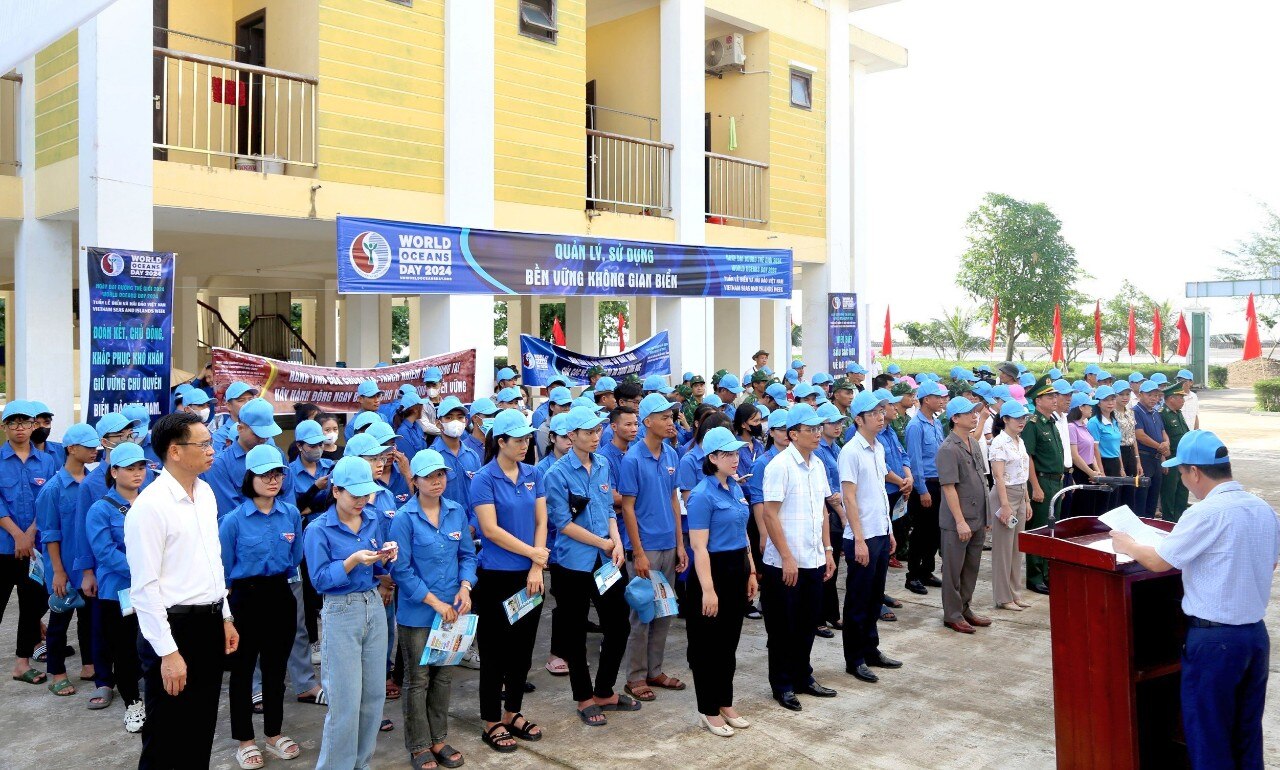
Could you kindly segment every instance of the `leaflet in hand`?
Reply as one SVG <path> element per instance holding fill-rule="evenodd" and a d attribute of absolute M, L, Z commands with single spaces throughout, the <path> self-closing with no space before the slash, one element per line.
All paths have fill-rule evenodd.
<path fill-rule="evenodd" d="M 36 582 L 45 586 L 45 566 L 43 558 L 39 553 L 34 553 L 29 560 L 29 577 Z"/>
<path fill-rule="evenodd" d="M 434 621 L 419 665 L 450 666 L 459 664 L 472 644 L 476 633 L 478 622 L 476 614 L 461 615 L 452 623 L 445 623 L 442 616 L 437 614 Z"/>
<path fill-rule="evenodd" d="M 610 560 L 606 562 L 593 573 L 596 586 L 600 595 L 605 594 L 607 590 L 620 580 L 621 575 L 619 567 Z"/>
<path fill-rule="evenodd" d="M 654 591 L 655 618 L 659 618 L 677 615 L 679 611 L 678 603 L 674 591 L 662 572 L 655 570 L 651 570 L 650 575 Z"/>
<path fill-rule="evenodd" d="M 1138 544 L 1155 547 L 1166 537 L 1168 533 L 1142 522 L 1126 504 L 1114 509 L 1098 517 L 1101 522 L 1113 529 L 1130 535 Z"/>
<path fill-rule="evenodd" d="M 505 613 L 510 624 L 514 625 L 516 622 L 542 603 L 543 597 L 541 593 L 530 596 L 526 587 L 506 600 L 503 605 Z"/>
<path fill-rule="evenodd" d="M 134 610 L 132 606 L 130 590 L 129 588 L 119 590 L 118 595 L 119 603 L 122 616 L 126 617 L 134 614 Z"/>

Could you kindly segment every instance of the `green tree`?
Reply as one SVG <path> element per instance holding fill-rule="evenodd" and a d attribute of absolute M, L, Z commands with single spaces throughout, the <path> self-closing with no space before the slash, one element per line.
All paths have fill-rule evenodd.
<path fill-rule="evenodd" d="M 539 337 L 549 341 L 553 341 L 553 325 L 556 318 L 560 318 L 563 327 L 565 323 L 565 303 L 544 303 L 539 306 Z"/>
<path fill-rule="evenodd" d="M 1093 335 L 1093 320 L 1091 307 L 1088 313 L 1080 305 L 1084 298 L 1077 294 L 1070 303 L 1061 306 L 1061 314 L 1064 366 L 1068 366 L 1092 345 Z M 1043 347 L 1047 356 L 1052 356 L 1053 346 L 1052 309 L 1047 322 L 1029 325 L 1028 334 L 1035 342 Z"/>
<path fill-rule="evenodd" d="M 408 349 L 410 342 L 409 317 L 409 309 L 407 305 L 392 305 L 392 349 L 391 354 L 394 359 L 401 356 L 403 351 Z"/>
<path fill-rule="evenodd" d="M 1254 232 L 1246 239 L 1239 241 L 1235 250 L 1223 250 L 1223 255 L 1231 259 L 1231 264 L 1219 270 L 1220 277 L 1232 280 L 1256 280 L 1272 278 L 1271 271 L 1280 266 L 1280 213 L 1270 206 L 1262 203 L 1263 224 L 1261 229 Z M 1255 296 L 1255 309 L 1260 330 L 1276 341 L 1267 357 L 1274 357 L 1280 337 L 1277 333 L 1280 322 L 1280 294 Z"/>
<path fill-rule="evenodd" d="M 506 347 L 508 343 L 508 303 L 504 301 L 494 302 L 494 343 L 495 347 L 502 348 Z"/>
<path fill-rule="evenodd" d="M 1012 359 L 1015 343 L 1038 321 L 1047 318 L 1050 324 L 1055 304 L 1066 304 L 1070 299 L 1074 282 L 1081 277 L 1074 249 L 1061 234 L 1062 224 L 1045 203 L 1030 203 L 997 193 L 988 193 L 979 207 L 969 215 L 966 224 L 969 247 L 962 256 L 958 282 L 982 307 L 977 320 L 990 320 L 990 304 L 998 298 L 1006 345 L 1005 359 Z"/>
<path fill-rule="evenodd" d="M 1112 352 L 1114 361 L 1119 361 L 1120 355 L 1127 352 L 1128 336 L 1128 315 L 1130 307 L 1134 308 L 1137 347 L 1144 351 L 1147 347 L 1142 340 L 1150 341 L 1152 337 L 1152 318 L 1149 308 L 1153 307 L 1154 301 L 1129 281 L 1124 279 L 1117 294 L 1103 302 L 1102 311 L 1104 349 Z"/>
<path fill-rule="evenodd" d="M 973 327 L 979 320 L 978 310 L 968 310 L 962 307 L 957 307 L 951 310 L 944 309 L 942 317 L 931 321 L 930 330 L 936 341 L 935 345 L 943 346 L 938 357 L 943 357 L 946 350 L 954 351 L 954 358 L 962 361 L 967 353 L 979 350 L 983 347 L 983 340 L 972 334 Z"/>
<path fill-rule="evenodd" d="M 598 348 L 602 352 L 607 342 L 618 340 L 617 317 L 621 312 L 629 329 L 631 320 L 627 302 L 606 300 L 599 303 L 598 334 Z M 630 339 L 628 345 L 638 340 Z"/>

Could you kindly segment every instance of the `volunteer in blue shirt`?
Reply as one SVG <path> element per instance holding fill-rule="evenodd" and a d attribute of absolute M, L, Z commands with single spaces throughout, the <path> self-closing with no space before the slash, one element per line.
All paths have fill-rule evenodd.
<path fill-rule="evenodd" d="M 550 439 L 550 443 L 544 455 L 535 468 L 544 479 L 552 466 L 570 451 L 572 446 L 567 427 L 568 421 L 568 412 L 553 415 L 548 423 Z M 552 676 L 567 676 L 569 672 L 567 664 L 555 651 L 559 649 L 554 635 L 550 641 L 550 649 L 545 667 Z M 555 527 L 551 523 L 548 516 L 546 547 L 549 553 L 549 565 L 555 564 L 555 550 L 554 546 L 557 535 Z M 550 589 L 544 586 L 544 591 Z"/>
<path fill-rule="evenodd" d="M 355 418 L 366 411 L 377 415 L 382 401 L 382 394 L 376 379 L 367 379 L 360 382 L 357 386 L 356 399 L 359 409 L 355 414 L 350 415 L 344 433 L 345 439 L 350 440 L 355 433 Z"/>
<path fill-rule="evenodd" d="M 1138 490 L 1138 506 L 1135 512 L 1140 517 L 1154 518 L 1158 509 L 1164 471 L 1161 463 L 1170 456 L 1170 444 L 1164 430 L 1163 420 L 1157 409 L 1162 396 L 1159 385 L 1154 376 L 1140 385 L 1136 406 L 1132 409 L 1135 422 L 1135 431 L 1139 462 L 1145 473 L 1151 479 L 1149 487 Z"/>
<path fill-rule="evenodd" d="M 0 620 L 15 588 L 18 595 L 18 613 L 16 659 L 12 672 L 13 679 L 32 684 L 44 684 L 48 676 L 30 666 L 30 659 L 40 639 L 40 624 L 47 605 L 47 595 L 40 585 L 28 577 L 31 558 L 38 558 L 36 511 L 35 500 L 42 487 L 57 474 L 58 468 L 52 456 L 33 447 L 30 436 L 36 427 L 35 410 L 28 401 L 14 400 L 5 405 L 2 418 L 8 439 L 0 448 Z"/>
<path fill-rule="evenodd" d="M 468 411 L 455 396 L 448 396 L 438 406 L 437 411 L 441 433 L 429 447 L 439 453 L 453 474 L 444 492 L 445 497 L 461 506 L 472 528 L 477 527 L 470 496 L 470 488 L 475 475 L 482 465 L 483 445 L 478 452 L 466 441 L 465 432 Z"/>
<path fill-rule="evenodd" d="M 603 433 L 599 453 L 608 463 L 609 479 L 613 489 L 613 503 L 616 514 L 621 511 L 621 497 L 618 492 L 619 477 L 623 458 L 636 440 L 640 430 L 637 409 L 627 406 L 620 406 L 609 413 L 609 425 L 612 430 L 611 435 L 606 438 Z"/>
<path fill-rule="evenodd" d="M 814 454 L 823 461 L 832 495 L 827 501 L 827 517 L 832 543 L 839 543 L 843 532 L 843 502 L 837 466 L 845 420 L 844 416 L 834 405 L 827 403 L 817 408 L 817 413 L 823 420 L 819 445 Z M 834 630 L 842 630 L 841 606 L 837 588 L 839 565 L 842 549 L 836 547 L 831 554 L 838 568 L 824 584 L 823 608 L 822 613 L 825 623 L 817 628 L 816 634 L 824 638 L 834 638 Z M 811 389 L 817 390 L 817 385 L 810 385 Z"/>
<path fill-rule="evenodd" d="M 765 448 L 749 468 L 749 474 L 742 474 L 743 467 L 739 466 L 739 478 L 744 478 L 746 482 L 740 482 L 751 513 L 747 523 L 747 530 L 752 556 L 756 563 L 761 563 L 764 548 L 767 537 L 764 526 L 763 485 L 764 470 L 772 459 L 789 445 L 790 441 L 786 431 L 787 409 L 778 409 L 770 412 L 767 422 L 768 432 L 765 439 Z M 751 619 L 760 619 L 762 614 L 758 606 L 753 602 L 748 605 L 746 616 Z"/>
<path fill-rule="evenodd" d="M 1094 398 L 1098 403 L 1087 425 L 1088 432 L 1097 443 L 1104 476 L 1118 477 L 1126 475 L 1121 452 L 1121 429 L 1116 417 L 1116 403 L 1118 398 L 1113 388 L 1106 385 L 1100 385 L 1094 393 Z M 1103 512 L 1115 507 L 1118 494 L 1114 491 L 1107 496 Z"/>
<path fill-rule="evenodd" d="M 1199 502 L 1186 509 L 1168 536 L 1154 547 L 1137 544 L 1131 536 L 1112 530 L 1115 551 L 1133 556 L 1143 567 L 1156 572 L 1180 569 L 1183 592 L 1181 607 L 1188 625 L 1181 661 L 1181 713 L 1190 765 L 1194 768 L 1263 768 L 1263 720 L 1270 660 L 1270 642 L 1264 620 L 1269 603 L 1275 567 L 1280 557 L 1280 523 L 1274 509 L 1233 479 L 1228 449 L 1213 432 L 1194 430 L 1182 435 L 1175 456 L 1163 464 L 1176 474 Z"/>
<path fill-rule="evenodd" d="M 469 407 L 467 430 L 463 437 L 463 441 L 478 457 L 483 457 L 485 445 L 485 436 L 482 425 L 485 419 L 491 418 L 498 413 L 497 406 L 491 398 L 478 398 Z"/>
<path fill-rule="evenodd" d="M 892 513 L 903 495 L 909 495 L 913 485 L 913 479 L 906 450 L 891 423 L 897 416 L 903 396 L 894 396 L 888 389 L 877 389 L 874 394 L 886 407 L 886 417 L 883 429 L 875 437 L 884 449 L 886 469 L 885 486 L 889 508 Z M 898 551 L 902 551 L 909 532 L 909 520 L 905 513 L 892 521 L 893 536 Z M 900 568 L 901 564 L 897 560 L 897 553 L 889 553 L 890 566 Z M 891 612 L 888 618 L 882 610 L 882 619 L 897 619 Z M 848 435 L 846 442 L 853 437 Z M 856 424 L 852 429 L 856 432 Z"/>
<path fill-rule="evenodd" d="M 320 424 L 314 420 L 305 420 L 296 425 L 294 435 L 298 456 L 288 467 L 292 485 L 291 496 L 286 499 L 294 504 L 304 518 L 304 526 L 308 516 L 326 511 L 331 503 L 330 475 L 335 462 L 323 457 L 325 437 Z"/>
<path fill-rule="evenodd" d="M 942 426 L 937 416 L 946 406 L 948 391 L 935 382 L 929 381 L 920 385 L 916 393 L 918 413 L 906 426 L 906 444 L 913 481 L 913 490 L 910 498 L 907 516 L 910 520 L 911 533 L 908 549 L 909 560 L 905 583 L 906 589 L 917 594 L 928 594 L 926 586 L 941 587 L 941 581 L 933 574 L 941 538 L 938 514 L 941 498 L 941 488 L 937 480 L 936 454 L 943 442 Z"/>
<path fill-rule="evenodd" d="M 422 423 L 423 403 L 416 393 L 410 392 L 401 394 L 394 413 L 389 423 L 396 433 L 397 437 L 396 444 L 397 450 L 410 459 L 429 444 Z"/>
<path fill-rule="evenodd" d="M 303 528 L 299 511 L 284 492 L 288 481 L 280 452 L 272 445 L 260 445 L 247 452 L 241 490 L 244 501 L 220 520 L 219 533 L 226 582 L 230 585 L 229 604 L 240 631 L 240 645 L 232 660 L 229 693 L 232 738 L 240 743 L 234 757 L 240 765 L 262 765 L 263 757 L 256 744 L 253 725 L 252 682 L 255 667 L 261 665 L 265 749 L 279 759 L 295 759 L 301 748 L 282 732 L 285 670 L 296 632 L 297 600 L 289 584 L 299 566 L 303 550 Z"/>
<path fill-rule="evenodd" d="M 533 430 L 515 410 L 504 410 L 497 415 L 490 431 L 486 456 L 490 461 L 476 474 L 471 491 L 481 538 L 476 609 L 480 625 L 487 630 L 477 638 L 481 657 L 479 695 L 484 742 L 502 754 L 516 749 L 515 739 L 540 741 L 544 733 L 520 713 L 541 614 L 541 604 L 531 609 L 528 614 L 512 623 L 507 614 L 507 601 L 524 590 L 529 598 L 543 594 L 543 570 L 548 566 L 547 531 L 547 507 L 543 475 L 534 467 L 521 461 L 526 455 Z"/>
<path fill-rule="evenodd" d="M 272 406 L 264 399 L 252 399 L 241 406 L 235 424 L 236 440 L 220 452 L 204 478 L 213 490 L 218 506 L 219 520 L 235 509 L 246 499 L 242 491 L 247 453 L 256 446 L 267 445 L 274 449 L 284 464 L 286 456 L 270 441 L 283 431 L 276 423 Z"/>
<path fill-rule="evenodd" d="M 132 404 L 122 407 L 121 412 L 128 418 L 137 423 L 138 443 L 143 449 L 150 470 L 155 473 L 159 473 L 163 465 L 151 446 L 151 435 L 150 431 L 151 415 L 147 407 L 141 404 Z"/>
<path fill-rule="evenodd" d="M 103 638 L 109 649 L 115 684 L 125 705 L 124 726 L 129 733 L 140 732 L 145 722 L 145 713 L 138 683 L 142 675 L 137 643 L 139 632 L 137 617 L 122 600 L 130 590 L 130 569 L 125 553 L 124 529 L 125 519 L 148 473 L 147 462 L 140 445 L 124 444 L 113 450 L 108 472 L 108 492 L 88 510 L 85 525 L 94 558 Z"/>
<path fill-rule="evenodd" d="M 386 695 L 384 685 L 386 671 L 387 627 L 383 600 L 377 589 L 380 575 L 387 574 L 386 563 L 394 561 L 397 551 L 396 543 L 382 540 L 376 513 L 368 504 L 370 496 L 379 491 L 368 462 L 349 455 L 336 462 L 331 478 L 335 504 L 304 531 L 304 552 L 313 584 L 323 597 L 321 651 L 322 684 L 329 700 L 316 767 L 350 768 L 368 767 L 374 752 Z"/>
<path fill-rule="evenodd" d="M 63 436 L 66 458 L 63 466 L 52 479 L 44 484 L 36 498 L 36 515 L 44 565 L 45 587 L 50 597 L 64 597 L 79 594 L 79 581 L 72 578 L 79 521 L 76 514 L 79 486 L 86 473 L 85 464 L 95 461 L 100 443 L 96 432 L 89 424 L 82 423 L 70 426 Z M 54 611 L 52 605 L 45 637 L 47 651 L 47 670 L 51 678 L 49 689 L 54 695 L 67 696 L 77 693 L 75 687 L 67 678 L 65 666 L 65 651 L 68 629 L 73 612 Z M 82 659 L 81 681 L 93 678 L 91 609 L 86 602 L 74 611 L 78 624 L 78 638 Z"/>
<path fill-rule="evenodd" d="M 531 424 L 535 429 L 539 428 L 550 419 L 551 414 L 549 409 L 551 402 L 550 397 L 542 401 L 534 411 L 531 418 Z M 557 388 L 562 387 L 567 390 L 570 384 L 569 380 L 566 376 L 558 374 L 552 377 L 545 387 L 546 387 L 549 396 L 551 392 Z"/>
<path fill-rule="evenodd" d="M 334 461 L 323 456 L 327 438 L 320 423 L 314 418 L 297 423 L 294 434 L 295 459 L 289 463 L 287 477 L 292 487 L 283 493 L 285 501 L 293 503 L 299 510 L 303 529 L 332 505 L 331 475 Z M 327 702 L 322 688 L 316 680 L 312 660 L 319 660 L 318 621 L 321 604 L 304 563 L 297 569 L 302 579 L 290 581 L 290 587 L 297 605 L 295 638 L 288 665 L 298 701 L 322 705 Z"/>
<path fill-rule="evenodd" d="M 211 423 L 213 416 L 213 411 L 210 405 L 212 399 L 202 390 L 194 388 L 179 397 L 175 406 L 175 411 L 187 412 L 195 415 L 201 422 L 207 426 Z"/>
<path fill-rule="evenodd" d="M 394 497 L 397 508 L 411 497 L 409 458 L 396 447 L 398 436 L 389 424 L 378 420 L 368 426 L 364 433 L 372 438 L 383 447 L 383 463 L 380 469 L 375 470 L 375 480 L 388 489 Z"/>
<path fill-rule="evenodd" d="M 495 378 L 496 390 L 503 390 L 511 387 L 515 387 L 517 383 L 517 374 L 513 368 L 505 367 L 496 372 Z"/>
<path fill-rule="evenodd" d="M 547 447 L 551 440 L 551 436 L 549 424 L 550 418 L 558 414 L 566 413 L 570 410 L 573 398 L 568 387 L 558 386 L 551 389 L 547 398 L 540 407 L 546 409 L 545 418 L 540 425 L 534 423 L 535 433 L 532 438 L 534 454 L 539 460 L 547 454 Z"/>
<path fill-rule="evenodd" d="M 493 399 L 498 409 L 519 409 L 523 398 L 523 393 L 518 387 L 510 386 L 501 389 L 496 394 Z"/>
<path fill-rule="evenodd" d="M 733 432 L 737 439 L 743 442 L 743 446 L 739 451 L 740 458 L 739 467 L 743 475 L 749 472 L 756 459 L 765 451 L 762 439 L 764 432 L 764 420 L 767 415 L 767 406 L 752 404 L 743 404 L 738 407 L 733 418 Z M 766 410 L 763 414 L 762 409 Z"/>
<path fill-rule="evenodd" d="M 387 402 L 382 404 L 377 408 L 376 412 L 384 422 L 391 423 L 396 413 L 401 408 L 401 401 L 402 397 L 409 394 L 418 397 L 418 393 L 416 387 L 408 382 L 399 386 L 395 393 L 395 397 Z"/>
<path fill-rule="evenodd" d="M 474 543 L 467 531 L 467 514 L 459 504 L 442 496 L 453 474 L 439 452 L 425 448 L 411 459 L 411 477 L 415 494 L 401 507 L 391 525 L 391 538 L 405 547 L 391 567 L 398 589 L 396 601 L 399 643 L 405 666 L 403 709 L 406 728 L 405 745 L 414 768 L 436 764 L 452 768 L 463 764 L 463 755 L 447 743 L 452 666 L 420 664 L 427 640 L 437 616 L 446 624 L 472 611 L 471 589 L 476 582 L 476 560 Z"/>
<path fill-rule="evenodd" d="M 579 717 L 588 726 L 604 726 L 607 721 L 603 711 L 636 711 L 641 705 L 628 696 L 613 692 L 629 632 L 628 607 L 624 594 L 627 581 L 622 543 L 612 505 L 612 490 L 606 462 L 597 452 L 603 420 L 590 408 L 577 407 L 569 411 L 568 426 L 573 449 L 550 469 L 544 481 L 549 518 L 559 533 L 556 542 L 556 563 L 551 570 L 557 609 L 553 616 L 553 637 L 560 640 L 557 651 L 569 664 L 571 686 Z M 586 655 L 586 624 L 589 607 L 594 604 L 604 634 L 594 688 Z M 611 562 L 619 571 L 618 579 L 601 595 L 592 573 Z"/>
<path fill-rule="evenodd" d="M 53 456 L 57 467 L 61 468 L 65 461 L 65 455 L 64 444 L 49 439 L 54 415 L 50 408 L 41 401 L 31 401 L 32 411 L 35 411 L 36 428 L 32 431 L 31 442 L 34 447 Z"/>
<path fill-rule="evenodd" d="M 736 375 L 725 374 L 716 385 L 716 394 L 726 406 L 725 413 L 732 421 L 735 415 L 735 408 L 734 403 L 744 390 L 740 383 L 739 379 Z"/>
<path fill-rule="evenodd" d="M 715 735 L 730 736 L 751 724 L 733 708 L 733 680 L 736 667 L 736 654 L 746 608 L 757 593 L 756 566 L 749 549 L 746 527 L 750 515 L 745 497 L 738 482 L 740 450 L 744 442 L 736 441 L 729 430 L 720 426 L 706 433 L 700 446 L 704 455 L 704 475 L 687 500 L 689 531 L 696 577 L 689 580 L 686 596 L 691 608 L 685 613 L 688 642 L 688 658 L 693 677 L 700 723 Z"/>
<path fill-rule="evenodd" d="M 229 385 L 223 395 L 224 406 L 227 410 L 227 415 L 214 431 L 212 436 L 215 452 L 219 453 L 228 446 L 235 442 L 237 435 L 236 427 L 240 409 L 245 404 L 259 396 L 259 390 L 243 382 L 237 381 Z"/>
<path fill-rule="evenodd" d="M 599 406 L 611 411 L 618 405 L 615 393 L 618 386 L 617 381 L 613 378 L 608 376 L 604 376 L 597 380 L 593 389 L 593 400 Z"/>

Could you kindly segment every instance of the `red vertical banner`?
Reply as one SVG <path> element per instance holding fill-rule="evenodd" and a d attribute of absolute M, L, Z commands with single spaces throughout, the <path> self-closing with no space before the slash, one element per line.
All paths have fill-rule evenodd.
<path fill-rule="evenodd" d="M 1095 351 L 1098 356 L 1103 356 L 1102 317 L 1099 300 L 1096 304 L 1094 318 L 1094 329 Z"/>
<path fill-rule="evenodd" d="M 619 352 L 625 351 L 626 347 L 625 334 L 625 321 L 623 313 L 620 312 L 617 317 L 617 330 L 619 341 Z"/>
<path fill-rule="evenodd" d="M 1261 347 L 1254 301 L 1254 294 L 1250 293 L 1248 299 L 1246 311 L 1247 328 L 1242 360 L 1249 360 L 1261 357 Z"/>
<path fill-rule="evenodd" d="M 890 310 L 887 306 L 884 324 L 883 340 L 882 344 L 881 355 L 888 356 L 892 355 L 891 321 L 890 318 Z"/>
<path fill-rule="evenodd" d="M 1137 332 L 1135 312 L 1133 306 L 1130 306 L 1128 320 L 1128 336 L 1127 343 L 1128 353 L 1131 357 L 1136 354 L 1137 344 L 1136 336 Z"/>
<path fill-rule="evenodd" d="M 1179 333 L 1177 351 L 1177 355 L 1184 357 L 1187 355 L 1191 342 L 1191 336 L 1186 322 L 1183 313 L 1180 312 L 1176 326 Z"/>
<path fill-rule="evenodd" d="M 552 332 L 553 336 L 553 342 L 557 345 L 564 346 L 566 343 L 566 339 L 564 330 L 561 324 L 560 320 L 557 315 L 554 319 Z"/>
<path fill-rule="evenodd" d="M 1064 356 L 1061 321 L 1061 313 L 1059 305 L 1055 305 L 1053 324 L 1053 338 L 1052 361 L 1056 363 L 1064 361 Z"/>
<path fill-rule="evenodd" d="M 1159 361 L 1162 359 L 1163 354 L 1161 337 L 1163 328 L 1159 308 L 1154 308 L 1153 323 L 1153 338 L 1151 348 L 1153 356 Z"/>
<path fill-rule="evenodd" d="M 998 297 L 994 300 L 990 333 L 989 352 L 994 352 L 996 343 L 997 332 L 999 321 L 999 300 Z"/>

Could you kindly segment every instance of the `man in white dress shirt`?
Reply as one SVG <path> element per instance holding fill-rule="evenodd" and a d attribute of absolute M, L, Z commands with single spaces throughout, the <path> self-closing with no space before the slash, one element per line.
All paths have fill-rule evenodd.
<path fill-rule="evenodd" d="M 214 450 L 209 430 L 191 413 L 175 413 L 160 418 L 152 430 L 152 444 L 165 469 L 136 499 L 125 521 L 126 552 L 132 579 L 130 594 L 141 632 L 139 648 L 145 683 L 146 718 L 139 768 L 208 768 L 221 691 L 224 657 L 236 650 L 239 640 L 227 602 L 217 522 L 217 504 L 210 486 L 198 477 L 212 465 Z"/>

